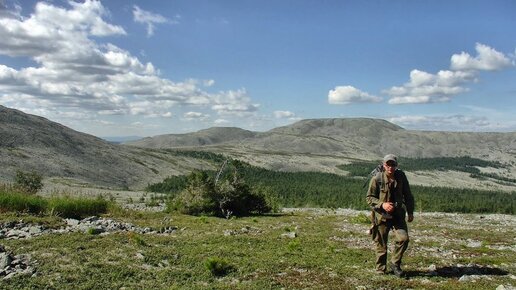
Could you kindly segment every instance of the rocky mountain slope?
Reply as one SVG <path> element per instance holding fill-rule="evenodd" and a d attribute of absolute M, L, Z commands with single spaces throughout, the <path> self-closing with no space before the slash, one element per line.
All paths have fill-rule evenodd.
<path fill-rule="evenodd" d="M 140 187 L 150 182 L 160 181 L 167 176 L 184 172 L 202 165 L 196 160 L 188 160 L 183 158 L 181 162 L 159 151 L 154 152 L 151 150 L 112 144 L 94 136 L 78 132 L 64 126 L 41 117 L 0 106 L 0 159 L 2 163 L 0 167 L 0 180 L 7 181 L 12 180 L 16 170 L 35 171 L 46 177 L 58 177 L 68 181 L 119 188 Z"/>
<path fill-rule="evenodd" d="M 318 171 L 343 174 L 345 173 L 336 166 L 358 160 L 380 160 L 387 152 L 399 155 L 403 164 L 403 158 L 454 157 L 464 156 L 501 162 L 510 168 L 492 172 L 512 179 L 516 179 L 516 132 L 506 133 L 456 132 L 421 131 L 407 130 L 384 120 L 365 118 L 339 118 L 337 119 L 315 119 L 303 120 L 287 126 L 276 128 L 266 132 L 248 132 L 238 135 L 239 131 L 233 131 L 230 142 L 219 142 L 213 139 L 203 145 L 197 143 L 196 150 L 208 150 L 214 152 L 227 154 L 255 165 L 275 170 L 288 171 Z M 463 187 L 478 187 L 488 189 L 501 189 L 513 191 L 513 187 L 471 179 L 467 174 L 452 172 L 445 174 L 424 172 L 420 173 L 409 173 L 416 183 L 433 186 L 437 185 Z M 204 132 L 223 137 L 225 128 L 212 128 L 191 134 L 175 135 L 165 135 L 148 138 L 128 144 L 142 146 L 148 148 L 168 148 L 181 147 L 183 139 L 192 139 Z"/>
<path fill-rule="evenodd" d="M 244 139 L 255 137 L 258 133 L 234 127 L 216 127 L 198 131 L 193 133 L 181 134 L 168 134 L 145 138 L 138 140 L 125 143 L 128 144 L 142 147 L 153 148 L 163 148 L 186 147 L 190 147 L 237 142 Z"/>
<path fill-rule="evenodd" d="M 407 130 L 381 119 L 354 118 L 346 119 L 315 119 L 303 120 L 288 126 L 280 127 L 262 133 L 247 131 L 236 128 L 212 128 L 188 134 L 174 135 L 162 135 L 127 143 L 129 145 L 151 148 L 169 148 L 187 146 L 204 146 L 209 148 L 214 146 L 235 147 L 239 144 L 249 149 L 260 150 L 268 150 L 272 152 L 341 155 L 359 158 L 377 157 L 389 152 L 407 157 L 438 157 L 469 156 L 478 158 L 503 159 L 516 154 L 516 132 L 508 133 L 448 132 Z M 217 136 L 220 138 L 201 137 L 203 136 Z"/>
<path fill-rule="evenodd" d="M 189 134 L 175 135 L 162 135 L 127 143 L 129 145 L 151 148 L 170 148 L 186 146 L 196 146 L 211 150 L 226 150 L 244 153 L 260 152 L 264 154 L 296 154 L 338 156 L 350 158 L 375 160 L 388 152 L 407 157 L 445 157 L 468 156 L 506 162 L 516 162 L 516 132 L 506 133 L 449 132 L 407 130 L 386 121 L 378 119 L 356 118 L 344 119 L 317 119 L 303 120 L 288 126 L 276 128 L 262 133 L 231 129 L 231 135 L 227 134 L 228 128 L 213 128 Z M 204 138 L 202 143 L 197 138 L 208 133 L 213 136 L 225 136 L 217 139 Z"/>

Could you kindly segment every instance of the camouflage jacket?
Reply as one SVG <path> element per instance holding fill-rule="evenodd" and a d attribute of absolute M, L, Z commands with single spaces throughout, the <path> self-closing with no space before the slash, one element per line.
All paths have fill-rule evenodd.
<path fill-rule="evenodd" d="M 371 179 L 366 199 L 369 206 L 378 212 L 382 212 L 381 204 L 384 202 L 390 202 L 394 203 L 396 208 L 392 218 L 405 218 L 405 210 L 409 215 L 413 215 L 414 209 L 414 200 L 407 177 L 403 171 L 398 168 L 394 173 L 394 179 L 389 185 L 388 178 L 385 172 L 379 172 Z M 378 220 L 382 216 L 377 215 L 376 214 Z"/>

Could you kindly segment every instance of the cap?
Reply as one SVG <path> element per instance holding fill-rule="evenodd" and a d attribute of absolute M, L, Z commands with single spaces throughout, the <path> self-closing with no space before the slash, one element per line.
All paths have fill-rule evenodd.
<path fill-rule="evenodd" d="M 383 158 L 383 162 L 386 163 L 389 161 L 393 161 L 397 164 L 398 163 L 397 160 L 397 156 L 393 154 L 388 154 Z"/>

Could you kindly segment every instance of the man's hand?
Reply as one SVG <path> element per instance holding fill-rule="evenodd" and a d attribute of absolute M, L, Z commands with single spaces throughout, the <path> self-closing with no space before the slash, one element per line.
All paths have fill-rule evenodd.
<path fill-rule="evenodd" d="M 412 215 L 408 215 L 407 221 L 410 222 L 412 222 L 414 218 L 414 216 Z"/>
<path fill-rule="evenodd" d="M 393 203 L 391 202 L 385 202 L 384 203 L 383 202 L 381 206 L 387 213 L 391 213 L 393 212 L 395 208 Z"/>

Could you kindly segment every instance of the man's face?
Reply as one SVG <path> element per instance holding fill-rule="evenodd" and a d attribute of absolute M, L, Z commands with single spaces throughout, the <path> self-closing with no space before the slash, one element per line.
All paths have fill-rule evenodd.
<path fill-rule="evenodd" d="M 396 169 L 397 165 L 397 163 L 393 161 L 388 161 L 386 162 L 383 164 L 385 170 L 389 175 L 393 174 Z"/>

